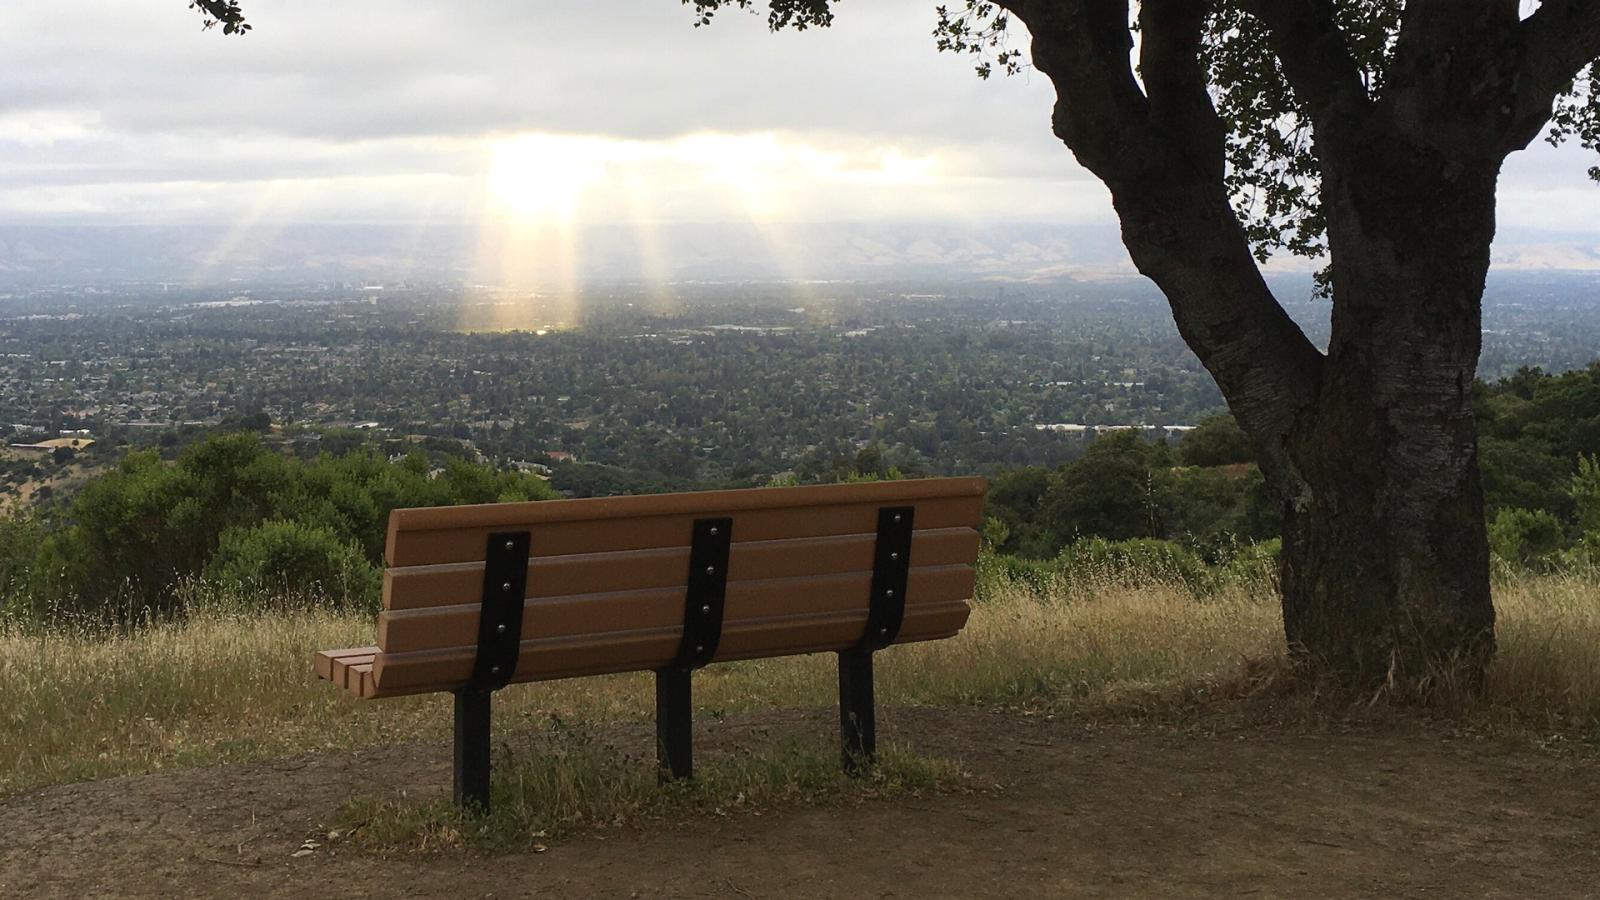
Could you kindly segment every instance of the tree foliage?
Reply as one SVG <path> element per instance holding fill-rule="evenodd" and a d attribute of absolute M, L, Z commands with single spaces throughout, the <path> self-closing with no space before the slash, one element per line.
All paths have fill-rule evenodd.
<path fill-rule="evenodd" d="M 1095 440 L 1083 456 L 1054 470 L 1032 467 L 1009 470 L 992 478 L 989 499 L 991 546 L 995 551 L 1037 558 L 1051 558 L 1081 539 L 1126 540 L 1156 539 L 1177 542 L 1213 562 L 1229 556 L 1234 547 L 1276 537 L 1280 525 L 1259 471 L 1252 466 L 1221 465 L 1176 467 L 1172 450 L 1163 443 L 1147 441 L 1134 432 L 1117 432 Z"/>
<path fill-rule="evenodd" d="M 1203 418 L 1193 430 L 1184 435 L 1179 445 L 1178 452 L 1179 461 L 1184 465 L 1206 467 L 1245 463 L 1254 461 L 1248 438 L 1231 415 L 1221 414 Z"/>
<path fill-rule="evenodd" d="M 1118 433 L 1096 440 L 1081 458 L 1056 468 L 1026 467 L 1007 470 L 991 478 L 986 534 L 994 551 L 1051 559 L 1078 540 L 1171 540 L 1214 562 L 1226 558 L 1231 548 L 1278 538 L 1282 524 L 1238 425 L 1227 415 L 1210 418 L 1183 437 L 1174 455 L 1166 446 L 1142 440 L 1132 433 Z M 1481 461 L 1491 548 L 1500 562 L 1513 568 L 1545 568 L 1600 559 L 1600 431 L 1600 365 L 1556 375 L 1529 368 L 1491 384 L 1479 384 L 1477 403 L 1484 433 Z"/>
<path fill-rule="evenodd" d="M 203 15 L 203 28 L 208 29 L 221 25 L 224 34 L 243 34 L 251 30 L 251 25 L 246 22 L 238 0 L 192 0 L 189 5 L 190 9 L 198 10 Z"/>
<path fill-rule="evenodd" d="M 354 541 L 343 539 L 331 526 L 284 519 L 271 519 L 252 526 L 238 526 L 225 531 L 205 568 L 205 576 L 239 598 L 264 594 L 275 597 L 310 595 L 369 601 L 376 599 L 380 583 L 379 572 Z"/>
<path fill-rule="evenodd" d="M 204 576 L 228 583 L 374 602 L 389 513 L 394 508 L 547 499 L 556 495 L 541 479 L 451 459 L 438 468 L 421 452 L 393 461 L 369 449 L 302 462 L 263 446 L 257 433 L 244 432 L 214 436 L 187 449 L 174 465 L 164 462 L 156 451 L 130 452 L 115 470 L 89 481 L 45 526 L 32 519 L 0 520 L 0 537 L 33 535 L 29 542 L 7 542 L 8 552 L 0 554 L 0 588 L 6 588 L 14 612 L 38 618 L 59 610 L 111 621 L 181 612 L 180 584 Z"/>

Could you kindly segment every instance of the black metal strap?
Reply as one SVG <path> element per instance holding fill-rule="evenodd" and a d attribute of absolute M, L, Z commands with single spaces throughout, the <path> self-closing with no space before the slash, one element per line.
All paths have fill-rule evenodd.
<path fill-rule="evenodd" d="M 714 656 L 721 637 L 732 524 L 732 518 L 706 518 L 695 521 L 690 553 L 683 636 L 677 656 L 670 665 L 686 669 L 699 668 L 709 663 Z"/>
<path fill-rule="evenodd" d="M 903 623 L 914 520 L 914 506 L 880 508 L 867 627 L 860 646 L 867 649 L 880 649 L 889 645 L 896 639 Z"/>
<path fill-rule="evenodd" d="M 490 691 L 504 687 L 515 674 L 520 648 L 530 548 L 530 532 L 493 532 L 487 539 L 476 661 L 467 689 Z"/>

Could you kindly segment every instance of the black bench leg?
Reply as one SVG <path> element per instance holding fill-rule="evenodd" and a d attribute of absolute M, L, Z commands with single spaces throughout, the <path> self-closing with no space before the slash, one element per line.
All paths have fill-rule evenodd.
<path fill-rule="evenodd" d="M 839 704 L 843 767 L 847 773 L 854 774 L 876 762 L 875 730 L 875 711 L 872 650 L 859 648 L 841 652 L 839 656 Z"/>
<path fill-rule="evenodd" d="M 693 778 L 691 670 L 680 666 L 671 666 L 656 672 L 656 711 L 658 765 L 661 781 Z"/>
<path fill-rule="evenodd" d="M 458 806 L 475 808 L 478 813 L 486 814 L 490 811 L 491 707 L 491 692 L 471 689 L 461 689 L 454 693 L 454 801 Z"/>

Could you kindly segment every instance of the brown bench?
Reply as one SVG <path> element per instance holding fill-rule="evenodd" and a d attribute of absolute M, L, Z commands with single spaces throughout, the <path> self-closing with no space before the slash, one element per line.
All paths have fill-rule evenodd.
<path fill-rule="evenodd" d="M 658 757 L 664 778 L 692 775 L 690 672 L 712 662 L 828 652 L 839 653 L 840 715 L 845 766 L 852 770 L 875 755 L 872 654 L 890 644 L 953 637 L 968 620 L 986 484 L 977 477 L 394 510 L 390 517 L 377 646 L 318 652 L 316 673 L 363 700 L 441 691 L 455 693 L 455 802 L 489 809 L 489 694 L 507 684 L 632 671 L 655 671 Z"/>

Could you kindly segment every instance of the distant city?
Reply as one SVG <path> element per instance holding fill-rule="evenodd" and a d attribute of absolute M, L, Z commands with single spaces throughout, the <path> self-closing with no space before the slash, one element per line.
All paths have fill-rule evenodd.
<path fill-rule="evenodd" d="M 12 502 L 71 481 L 127 446 L 175 446 L 216 428 L 252 428 L 302 456 L 372 441 L 396 454 L 421 443 L 479 461 L 542 473 L 570 492 L 763 483 L 777 477 L 809 478 L 870 448 L 888 465 L 913 473 L 991 472 L 1018 465 L 1056 465 L 1078 456 L 1087 440 L 1108 430 L 1139 429 L 1152 438 L 1174 438 L 1224 407 L 1213 381 L 1179 338 L 1160 295 L 1138 279 L 1061 280 L 1032 283 L 978 281 L 597 283 L 562 295 L 400 279 L 197 287 L 166 283 L 53 284 L 13 289 L 0 297 L 0 427 L 6 434 L 0 485 Z M 1590 364 L 1600 343 L 1600 278 L 1585 274 L 1516 274 L 1493 278 L 1486 303 L 1482 376 L 1490 381 L 1529 365 L 1558 371 Z M 1309 299 L 1309 280 L 1284 280 L 1278 292 L 1315 341 L 1326 341 L 1327 304 Z"/>

